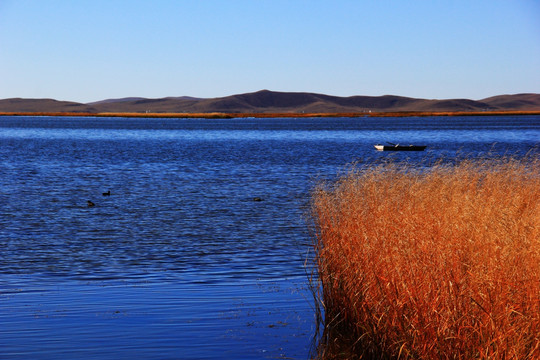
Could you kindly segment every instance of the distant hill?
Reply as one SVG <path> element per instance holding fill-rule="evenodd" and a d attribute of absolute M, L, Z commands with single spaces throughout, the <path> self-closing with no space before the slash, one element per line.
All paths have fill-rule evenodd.
<path fill-rule="evenodd" d="M 88 103 L 88 105 L 99 105 L 112 103 L 116 103 L 129 102 L 134 101 L 143 100 L 146 98 L 138 97 L 125 97 L 127 98 L 111 99 L 107 99 L 99 101 Z"/>
<path fill-rule="evenodd" d="M 277 92 L 266 90 L 217 98 L 171 97 L 152 99 L 137 97 L 130 97 L 118 99 L 108 99 L 87 104 L 49 99 L 24 99 L 16 98 L 0 100 L 0 112 L 45 112 L 126 113 L 231 113 L 344 113 L 422 111 L 420 112 L 466 111 L 540 111 L 540 94 L 523 94 L 495 96 L 480 100 L 459 99 L 429 100 L 389 95 L 381 96 L 362 96 L 340 97 L 321 94 L 300 92 Z"/>
<path fill-rule="evenodd" d="M 485 102 L 489 104 L 494 107 L 527 111 L 528 110 L 537 110 L 540 106 L 540 94 L 517 94 L 515 95 L 503 95 L 491 97 L 483 100 Z"/>
<path fill-rule="evenodd" d="M 89 105 L 75 102 L 64 101 L 60 101 L 52 99 L 33 99 L 12 98 L 8 99 L 0 100 L 0 112 L 37 112 L 35 113 L 44 112 L 87 112 L 91 113 L 98 112 L 98 110 Z"/>

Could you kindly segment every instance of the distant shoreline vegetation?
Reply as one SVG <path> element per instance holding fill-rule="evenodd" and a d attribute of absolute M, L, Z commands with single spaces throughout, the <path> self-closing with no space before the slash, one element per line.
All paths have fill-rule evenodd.
<path fill-rule="evenodd" d="M 220 112 L 202 113 L 170 113 L 166 112 L 152 113 L 129 112 L 123 113 L 99 113 L 77 112 L 0 112 L 0 116 L 45 116 L 68 117 L 115 117 L 138 118 L 202 118 L 213 119 L 252 118 L 290 118 L 337 117 L 348 117 L 352 118 L 363 117 L 426 117 L 449 116 L 510 116 L 533 115 L 540 115 L 540 111 L 442 111 L 440 112 L 404 111 L 402 112 L 371 112 L 349 113 L 224 113 Z"/>

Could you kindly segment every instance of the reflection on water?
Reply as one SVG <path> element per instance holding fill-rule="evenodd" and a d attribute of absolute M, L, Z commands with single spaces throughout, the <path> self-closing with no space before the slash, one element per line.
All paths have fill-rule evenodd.
<path fill-rule="evenodd" d="M 86 282 L 58 281 L 40 285 L 29 285 L 3 293 L 0 305 L 2 320 L 1 338 L 2 358 L 17 359 L 39 358 L 43 359 L 72 358 L 118 359 L 139 358 L 171 359 L 176 358 L 207 359 L 218 358 L 237 359 L 274 358 L 282 355 L 299 359 L 306 358 L 306 347 L 311 335 L 311 318 L 305 314 L 306 300 L 302 295 L 305 289 L 293 287 L 302 285 L 296 281 L 250 281 L 209 284 L 162 282 L 151 279 L 136 281 L 100 281 Z"/>
<path fill-rule="evenodd" d="M 319 179 L 332 178 L 350 162 L 369 163 L 390 157 L 411 162 L 459 154 L 525 153 L 539 145 L 540 121 L 539 117 L 361 119 L 240 119 L 224 120 L 0 117 L 0 320 L 0 357 L 16 358 L 53 359 L 61 355 L 76 358 L 156 358 L 211 359 L 306 358 L 315 326 L 304 266 L 310 241 L 304 216 L 312 186 Z M 384 142 L 428 144 L 427 152 L 389 154 L 374 151 L 373 144 Z M 88 199 L 97 205 L 87 208 Z M 111 196 L 101 195 L 109 189 Z"/>

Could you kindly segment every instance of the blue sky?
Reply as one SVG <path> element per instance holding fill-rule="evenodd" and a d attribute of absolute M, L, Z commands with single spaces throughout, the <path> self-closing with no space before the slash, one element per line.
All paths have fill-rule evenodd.
<path fill-rule="evenodd" d="M 389 94 L 432 99 L 459 98 L 480 99 L 494 95 L 530 92 L 540 93 L 540 0 L 426 0 L 422 1 L 358 0 L 175 0 L 0 0 L 0 97 L 51 98 L 84 102 L 131 96 L 155 98 L 169 96 L 217 97 L 261 90 L 317 92 L 340 96 Z"/>

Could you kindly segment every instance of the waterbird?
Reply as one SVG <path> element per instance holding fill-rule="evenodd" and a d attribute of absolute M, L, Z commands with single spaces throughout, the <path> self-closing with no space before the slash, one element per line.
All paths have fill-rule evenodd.
<path fill-rule="evenodd" d="M 111 194 L 110 190 L 109 190 L 106 192 L 102 193 L 103 196 L 110 196 Z"/>
<path fill-rule="evenodd" d="M 90 207 L 96 206 L 95 205 L 92 201 L 88 200 L 87 202 L 87 206 Z"/>

